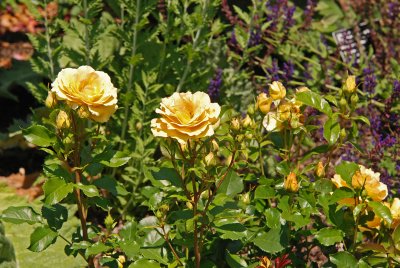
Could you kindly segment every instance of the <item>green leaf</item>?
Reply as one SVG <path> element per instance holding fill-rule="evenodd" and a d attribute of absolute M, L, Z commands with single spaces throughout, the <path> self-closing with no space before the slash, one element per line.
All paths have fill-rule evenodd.
<path fill-rule="evenodd" d="M 357 259 L 351 254 L 348 252 L 343 251 L 335 254 L 332 254 L 330 257 L 330 261 L 335 264 L 338 268 L 352 268 L 356 267 L 357 263 Z"/>
<path fill-rule="evenodd" d="M 344 198 L 353 198 L 355 193 L 350 189 L 348 188 L 343 188 L 336 189 L 333 193 L 330 199 L 330 202 L 331 204 L 336 203 L 340 200 Z"/>
<path fill-rule="evenodd" d="M 138 260 L 131 264 L 130 264 L 128 268 L 144 268 L 142 267 L 151 268 L 159 268 L 161 267 L 159 263 L 156 262 L 151 260 L 141 259 L 142 260 Z"/>
<path fill-rule="evenodd" d="M 392 234 L 392 238 L 395 246 L 397 250 L 400 250 L 400 225 L 397 225 L 397 226 L 393 232 Z"/>
<path fill-rule="evenodd" d="M 50 205 L 58 203 L 64 199 L 67 195 L 73 191 L 73 184 L 71 183 L 67 183 L 63 180 L 59 178 L 50 178 L 44 183 L 43 188 L 45 195 L 45 203 L 49 205 Z"/>
<path fill-rule="evenodd" d="M 284 221 L 281 217 L 281 214 L 277 208 L 268 208 L 264 213 L 266 220 L 266 225 L 270 228 L 279 228 L 283 223 L 284 225 Z"/>
<path fill-rule="evenodd" d="M 235 173 L 234 171 L 230 170 L 218 190 L 219 193 L 223 193 L 227 195 L 232 197 L 236 195 L 237 194 L 242 192 L 244 188 L 243 181 L 242 177 Z"/>
<path fill-rule="evenodd" d="M 328 228 L 323 228 L 316 233 L 315 236 L 318 241 L 322 244 L 326 246 L 330 246 L 343 240 L 343 233 L 341 230 L 330 228 L 326 227 Z"/>
<path fill-rule="evenodd" d="M 119 245 L 122 250 L 126 255 L 129 258 L 136 258 L 139 256 L 140 246 L 136 241 L 123 241 L 119 243 Z"/>
<path fill-rule="evenodd" d="M 264 251 L 268 253 L 277 253 L 281 251 L 286 247 L 288 243 L 287 239 L 286 234 L 281 228 L 274 228 L 272 229 L 266 233 L 265 232 L 260 235 L 254 239 L 253 243 L 258 247 Z"/>
<path fill-rule="evenodd" d="M 333 115 L 332 114 L 332 110 L 328 102 L 318 94 L 311 91 L 307 91 L 305 92 L 301 92 L 296 94 L 296 100 L 300 101 L 306 105 L 310 106 L 324 113 L 329 116 Z"/>
<path fill-rule="evenodd" d="M 370 126 L 370 122 L 368 118 L 364 116 L 358 116 L 350 118 L 354 120 L 360 121 L 368 125 L 369 126 Z"/>
<path fill-rule="evenodd" d="M 112 195 L 116 196 L 118 195 L 117 186 L 117 181 L 113 178 L 110 176 L 104 175 L 106 176 L 102 176 L 100 179 L 94 180 L 93 184 L 97 186 L 99 188 L 104 189 L 111 193 Z"/>
<path fill-rule="evenodd" d="M 41 216 L 32 209 L 32 208 L 28 206 L 14 207 L 12 206 L 5 209 L 1 215 L 0 219 L 4 221 L 9 222 L 16 224 L 27 223 L 31 225 L 37 223 L 41 222 Z"/>
<path fill-rule="evenodd" d="M 381 202 L 371 201 L 372 202 L 368 202 L 368 206 L 372 207 L 375 214 L 376 215 L 382 219 L 384 219 L 389 225 L 389 227 L 392 223 L 392 216 L 389 208 L 382 203 Z"/>
<path fill-rule="evenodd" d="M 96 242 L 96 243 L 92 245 L 88 248 L 87 248 L 85 252 L 85 256 L 89 256 L 96 255 L 100 253 L 106 252 L 112 247 L 105 245 L 106 244 L 100 242 Z"/>
<path fill-rule="evenodd" d="M 152 260 L 156 260 L 158 262 L 166 265 L 168 264 L 166 260 L 164 260 L 161 256 L 161 249 L 153 248 L 146 248 L 148 249 L 142 248 L 140 251 L 144 258 Z"/>
<path fill-rule="evenodd" d="M 38 146 L 47 147 L 55 143 L 56 142 L 56 138 L 54 134 L 53 133 L 49 131 L 49 129 L 43 126 L 39 125 L 34 125 L 22 131 L 22 132 L 27 141 Z"/>
<path fill-rule="evenodd" d="M 44 250 L 52 244 L 55 243 L 56 239 L 58 235 L 57 232 L 54 231 L 47 227 L 39 227 L 34 230 L 30 237 L 30 244 L 28 249 L 34 252 L 40 252 Z"/>
<path fill-rule="evenodd" d="M 254 198 L 257 199 L 266 199 L 275 197 L 276 193 L 276 191 L 271 186 L 263 185 L 259 185 L 256 189 Z"/>
<path fill-rule="evenodd" d="M 134 221 L 130 221 L 132 222 L 127 222 L 120 231 L 119 234 L 121 238 L 127 241 L 133 241 L 136 239 L 137 227 L 137 223 Z"/>
<path fill-rule="evenodd" d="M 215 227 L 215 230 L 220 233 L 221 233 L 220 237 L 223 239 L 240 240 L 247 237 L 247 230 L 242 224 L 238 223 L 233 223 L 229 224 L 226 224 L 221 226 Z"/>
<path fill-rule="evenodd" d="M 119 167 L 125 164 L 129 161 L 131 157 L 123 153 L 124 152 L 108 150 L 103 152 L 99 154 L 94 157 L 93 162 L 99 162 L 104 165 L 110 167 Z"/>
<path fill-rule="evenodd" d="M 64 222 L 68 221 L 68 209 L 63 206 L 59 204 L 55 204 L 51 206 L 45 205 L 42 208 L 42 214 L 45 219 L 46 219 L 49 226 L 50 227 L 57 230 L 61 228 Z"/>
<path fill-rule="evenodd" d="M 336 173 L 340 175 L 342 179 L 346 181 L 348 185 L 351 185 L 352 178 L 355 173 L 355 172 L 359 170 L 359 166 L 356 163 L 344 161 L 335 167 L 335 169 Z"/>
<path fill-rule="evenodd" d="M 78 184 L 74 184 L 74 188 L 75 187 L 81 190 L 85 196 L 86 195 L 88 197 L 92 197 L 99 196 L 99 192 L 96 186 L 94 185 L 84 185 L 80 183 Z"/>
<path fill-rule="evenodd" d="M 233 268 L 237 268 L 248 267 L 248 266 L 245 260 L 243 259 L 238 255 L 230 254 L 228 251 L 226 254 L 226 260 L 229 267 Z"/>
<path fill-rule="evenodd" d="M 340 135 L 340 127 L 339 122 L 337 122 L 336 118 L 330 118 L 325 122 L 324 126 L 323 133 L 324 138 L 326 139 L 328 143 L 332 145 L 333 144 L 337 141 Z"/>

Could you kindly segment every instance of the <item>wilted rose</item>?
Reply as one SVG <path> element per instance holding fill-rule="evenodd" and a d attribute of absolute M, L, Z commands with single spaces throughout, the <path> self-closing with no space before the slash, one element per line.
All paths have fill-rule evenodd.
<path fill-rule="evenodd" d="M 159 108 L 155 111 L 162 116 L 151 120 L 151 128 L 153 135 L 160 137 L 169 137 L 177 140 L 179 143 L 184 144 L 190 139 L 197 139 L 208 136 L 212 136 L 214 133 L 214 129 L 219 122 L 220 106 L 216 103 L 211 103 L 210 97 L 206 93 L 200 92 L 191 93 L 191 92 L 184 93 L 175 93 L 171 96 L 167 98 L 163 98 Z"/>
<path fill-rule="evenodd" d="M 82 66 L 76 69 L 72 68 L 67 68 L 60 71 L 55 81 L 53 82 L 51 91 L 54 92 L 58 100 L 64 100 L 74 110 L 81 108 L 88 112 L 88 117 L 93 120 L 99 122 L 106 122 L 117 109 L 117 90 L 113 85 L 109 76 L 105 73 L 100 71 L 95 71 L 91 66 Z"/>

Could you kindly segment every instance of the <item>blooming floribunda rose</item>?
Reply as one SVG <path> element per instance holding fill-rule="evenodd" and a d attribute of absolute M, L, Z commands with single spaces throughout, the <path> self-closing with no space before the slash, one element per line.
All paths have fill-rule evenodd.
<path fill-rule="evenodd" d="M 388 190 L 386 185 L 380 181 L 380 173 L 376 173 L 369 169 L 359 164 L 360 170 L 355 173 L 352 178 L 352 185 L 355 189 L 364 187 L 368 195 L 375 201 L 381 201 L 386 198 L 388 194 Z"/>
<path fill-rule="evenodd" d="M 156 109 L 156 113 L 161 114 L 160 118 L 151 119 L 151 129 L 154 136 L 163 137 L 169 137 L 177 140 L 181 144 L 185 144 L 190 139 L 197 139 L 208 136 L 212 136 L 214 133 L 214 129 L 219 122 L 220 106 L 216 103 L 211 103 L 210 97 L 206 93 L 200 92 L 191 93 L 191 92 L 184 93 L 174 93 L 171 97 L 163 98 L 159 109 Z"/>
<path fill-rule="evenodd" d="M 271 85 L 270 83 L 269 90 L 269 92 L 272 99 L 275 100 L 280 100 L 284 98 L 285 98 L 286 94 L 286 89 L 281 82 L 277 81 L 273 81 Z"/>
<path fill-rule="evenodd" d="M 98 122 L 106 122 L 117 109 L 117 90 L 113 85 L 109 76 L 105 73 L 101 71 L 95 71 L 91 66 L 82 66 L 77 69 L 71 68 L 67 68 L 60 71 L 55 81 L 53 82 L 51 91 L 54 92 L 58 100 L 64 100 L 74 110 L 79 109 L 86 112 L 88 118 Z"/>

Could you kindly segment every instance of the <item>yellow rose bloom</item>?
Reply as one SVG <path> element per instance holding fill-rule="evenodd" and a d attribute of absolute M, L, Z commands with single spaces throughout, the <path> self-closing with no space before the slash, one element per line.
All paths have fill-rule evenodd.
<path fill-rule="evenodd" d="M 109 76 L 105 73 L 100 71 L 95 71 L 91 66 L 82 66 L 77 69 L 71 68 L 67 68 L 60 71 L 55 81 L 53 82 L 51 91 L 55 93 L 57 99 L 65 101 L 74 111 L 80 107 L 88 111 L 90 120 L 91 119 L 98 122 L 106 122 L 117 109 L 117 90 L 113 85 Z"/>
<path fill-rule="evenodd" d="M 270 111 L 270 107 L 272 103 L 272 98 L 268 97 L 266 93 L 260 93 L 257 98 L 257 101 L 256 106 L 262 113 L 266 114 Z"/>
<path fill-rule="evenodd" d="M 394 230 L 400 223 L 400 199 L 396 197 L 397 198 L 394 198 L 391 205 L 390 204 L 390 209 L 392 216 L 393 221 L 392 222 L 392 226 L 391 226 Z"/>
<path fill-rule="evenodd" d="M 352 178 L 352 186 L 356 189 L 361 189 L 363 186 L 366 191 L 368 196 L 372 198 L 375 201 L 381 201 L 385 199 L 388 195 L 388 191 L 387 186 L 380 181 L 380 173 L 376 173 L 369 169 L 368 169 L 361 165 L 360 166 L 360 170 L 355 173 Z"/>
<path fill-rule="evenodd" d="M 161 137 L 169 137 L 177 140 L 179 143 L 184 144 L 190 139 L 199 139 L 208 136 L 212 136 L 214 133 L 214 129 L 219 122 L 220 106 L 216 103 L 211 103 L 210 97 L 206 93 L 200 92 L 191 93 L 190 91 L 185 93 L 175 93 L 171 96 L 167 98 L 163 98 L 159 109 L 156 110 L 156 113 L 160 114 L 161 118 L 152 119 L 151 124 L 151 129 L 154 136 Z"/>
<path fill-rule="evenodd" d="M 285 98 L 286 94 L 286 89 L 281 82 L 277 81 L 274 81 L 269 87 L 269 93 L 272 99 L 275 100 L 280 100 L 284 98 Z"/>

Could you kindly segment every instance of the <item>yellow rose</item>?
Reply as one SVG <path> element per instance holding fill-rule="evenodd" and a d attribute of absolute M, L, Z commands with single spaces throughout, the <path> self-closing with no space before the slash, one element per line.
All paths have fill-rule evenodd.
<path fill-rule="evenodd" d="M 275 100 L 279 100 L 283 99 L 286 95 L 286 89 L 281 82 L 277 81 L 274 81 L 269 87 L 269 93 L 272 99 Z"/>
<path fill-rule="evenodd" d="M 297 180 L 296 175 L 294 172 L 290 172 L 290 173 L 287 177 L 284 182 L 284 188 L 288 191 L 293 192 L 297 192 L 299 189 L 299 185 Z"/>
<path fill-rule="evenodd" d="M 214 129 L 219 122 L 220 106 L 216 103 L 211 103 L 210 97 L 206 93 L 200 92 L 193 93 L 189 92 L 184 93 L 175 93 L 171 96 L 167 98 L 163 98 L 159 108 L 155 111 L 162 116 L 151 120 L 151 128 L 153 135 L 160 137 L 169 137 L 177 140 L 179 143 L 184 144 L 190 139 L 197 139 L 208 136 L 212 136 L 214 133 Z"/>
<path fill-rule="evenodd" d="M 266 93 L 260 93 L 257 98 L 257 101 L 256 106 L 262 113 L 266 114 L 270 111 L 270 107 L 272 103 L 272 98 L 269 98 Z"/>
<path fill-rule="evenodd" d="M 385 199 L 388 195 L 388 191 L 387 186 L 380 181 L 380 173 L 376 173 L 369 169 L 368 169 L 361 165 L 360 166 L 360 170 L 355 173 L 352 178 L 352 186 L 356 189 L 361 189 L 363 186 L 366 191 L 368 196 L 372 198 L 375 201 L 381 201 Z"/>
<path fill-rule="evenodd" d="M 89 118 L 98 122 L 106 122 L 117 109 L 117 90 L 112 83 L 109 76 L 105 73 L 100 71 L 95 71 L 91 66 L 82 66 L 77 69 L 71 68 L 67 68 L 60 71 L 55 81 L 53 82 L 51 91 L 54 92 L 58 100 L 64 100 L 71 108 L 75 110 L 81 107 L 89 112 Z"/>
<path fill-rule="evenodd" d="M 317 177 L 321 177 L 325 176 L 325 167 L 321 161 L 319 161 L 317 165 L 315 171 L 315 175 L 316 173 Z"/>

